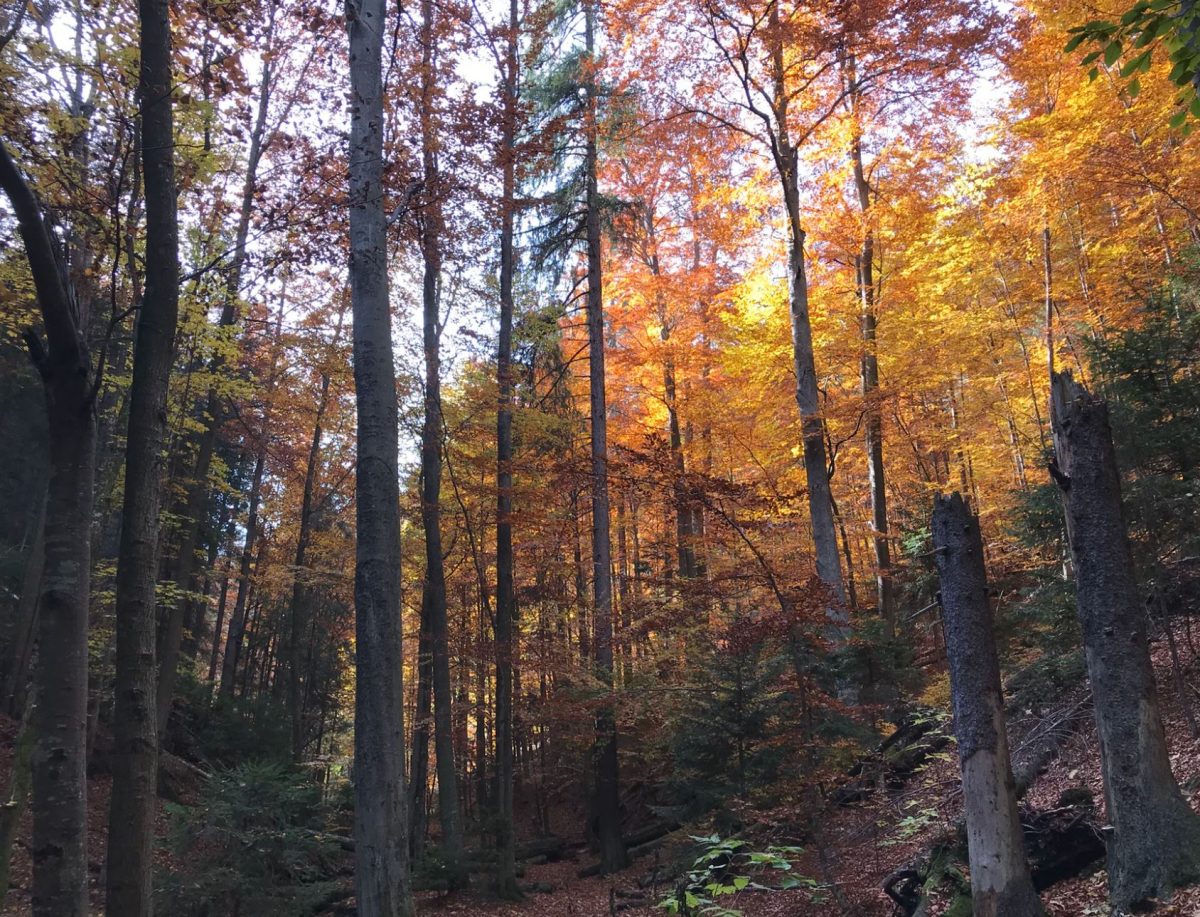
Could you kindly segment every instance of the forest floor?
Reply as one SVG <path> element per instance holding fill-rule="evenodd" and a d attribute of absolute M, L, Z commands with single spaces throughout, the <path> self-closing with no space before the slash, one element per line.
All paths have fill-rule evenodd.
<path fill-rule="evenodd" d="M 957 758 L 951 753 L 937 755 L 898 791 L 878 792 L 858 804 L 832 808 L 821 822 L 821 831 L 795 865 L 795 872 L 823 883 L 822 900 L 813 901 L 807 891 L 742 893 L 721 899 L 721 903 L 740 910 L 748 917 L 811 917 L 841 913 L 869 917 L 889 917 L 894 912 L 880 885 L 892 872 L 913 862 L 938 838 L 947 834 L 961 814 Z M 488 898 L 482 890 L 449 894 L 421 893 L 419 914 L 476 917 L 607 917 L 618 912 L 626 917 L 651 917 L 665 912 L 654 904 L 669 888 L 644 889 L 638 884 L 653 863 L 644 859 L 622 873 L 607 877 L 579 878 L 577 873 L 591 862 L 585 852 L 577 859 L 528 867 L 522 884 L 553 890 L 531 893 L 522 902 L 502 903 Z M 1023 803 L 1041 809 L 1054 807 L 1064 789 L 1085 786 L 1092 791 L 1100 809 L 1096 817 L 1103 823 L 1103 799 L 1096 732 L 1089 716 L 1030 789 Z M 1165 644 L 1153 647 L 1156 671 L 1174 773 L 1195 808 L 1200 811 L 1200 741 L 1191 739 Z M 1055 885 L 1041 895 L 1051 917 L 1106 916 L 1106 877 L 1103 869 L 1095 869 Z M 101 775 L 89 780 L 89 878 L 96 915 L 102 913 L 104 853 L 110 778 Z M 30 914 L 29 816 L 26 812 L 13 857 L 11 891 L 1 916 Z M 1200 885 L 1182 890 L 1153 912 L 1164 917 L 1200 916 Z M 6 787 L 17 723 L 0 718 L 0 785 Z M 1200 677 L 1200 657 L 1186 664 L 1185 681 Z M 348 901 L 330 913 L 353 914 Z M 944 910 L 944 901 L 930 911 L 936 917 Z"/>

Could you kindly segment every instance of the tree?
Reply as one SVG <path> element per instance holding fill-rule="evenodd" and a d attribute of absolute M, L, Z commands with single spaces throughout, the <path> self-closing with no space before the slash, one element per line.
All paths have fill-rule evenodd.
<path fill-rule="evenodd" d="M 38 655 L 34 678 L 38 707 L 37 736 L 32 754 L 33 848 L 41 853 L 35 859 L 33 885 L 34 917 L 85 917 L 88 912 L 86 840 L 86 739 L 88 663 L 88 615 L 96 423 L 94 405 L 97 383 L 84 336 L 88 304 L 76 301 L 51 223 L 41 209 L 37 197 L 4 145 L 0 145 L 0 183 L 16 214 L 46 334 L 46 344 L 32 328 L 24 334 L 31 357 L 42 378 L 49 424 L 50 468 L 45 527 L 45 555 L 38 621 L 38 644 L 45 649 Z"/>
<path fill-rule="evenodd" d="M 122 831 L 109 831 L 106 879 L 108 912 L 135 916 L 152 914 L 152 871 L 156 812 L 158 741 L 155 671 L 156 587 L 167 397 L 179 303 L 178 230 L 170 19 L 167 0 L 146 0 L 139 5 L 141 60 L 140 81 L 141 141 L 146 209 L 146 282 L 137 322 L 126 455 L 125 489 L 116 590 L 117 646 L 114 722 L 114 762 L 109 824 L 122 824 Z"/>
<path fill-rule="evenodd" d="M 1040 917 L 1044 912 L 1033 885 L 1026 858 L 1008 749 L 999 663 L 993 634 L 980 525 L 958 492 L 936 497 L 931 525 L 941 591 L 952 697 L 966 812 L 972 911 L 978 917 Z"/>
<path fill-rule="evenodd" d="M 1200 878 L 1200 818 L 1183 798 L 1172 773 L 1158 703 L 1148 644 L 1146 616 L 1140 602 L 1121 502 L 1121 487 L 1106 402 L 1090 395 L 1068 372 L 1054 375 L 1050 402 L 1055 451 L 1051 472 L 1061 491 L 1075 575 L 1078 609 L 1098 731 L 1108 817 L 1113 829 L 1107 841 L 1109 892 L 1114 908 L 1129 909 L 1150 898 L 1166 897 L 1176 885 Z"/>
<path fill-rule="evenodd" d="M 425 538 L 426 568 L 422 594 L 422 616 L 429 629 L 439 807 L 443 854 L 451 887 L 467 884 L 469 877 L 462 863 L 463 843 L 453 736 L 449 630 L 443 547 L 441 533 L 441 492 L 443 421 L 441 392 L 442 278 L 445 219 L 443 209 L 447 185 L 440 172 L 439 157 L 441 120 L 436 109 L 439 101 L 439 32 L 445 25 L 436 21 L 436 8 L 432 0 L 422 0 L 419 42 L 421 47 L 419 118 L 420 124 L 423 192 L 419 220 L 420 245 L 423 264 L 422 289 L 423 345 L 425 366 L 424 415 L 421 437 L 421 515 Z"/>
<path fill-rule="evenodd" d="M 513 706 L 519 691 L 512 682 L 519 651 L 519 628 L 515 586 L 513 535 L 513 364 L 514 283 L 517 259 L 514 242 L 516 210 L 516 142 L 518 119 L 520 62 L 519 53 L 520 24 L 518 0 L 510 0 L 502 63 L 501 105 L 502 135 L 498 156 L 502 175 L 500 210 L 499 326 L 496 370 L 498 397 L 496 431 L 496 622 L 495 627 L 496 757 L 496 832 L 497 862 L 495 882 L 497 896 L 505 900 L 521 897 L 516 881 L 515 852 L 513 748 Z"/>
<path fill-rule="evenodd" d="M 363 917 L 409 917 L 414 913 L 408 870 L 407 811 L 404 782 L 401 608 L 397 409 L 388 290 L 386 230 L 383 189 L 383 129 L 382 48 L 385 27 L 385 0 L 351 0 L 346 7 L 350 54 L 351 117 L 349 155 L 349 270 L 353 316 L 353 343 L 357 414 L 355 615 L 356 619 L 355 769 L 355 818 L 357 907 Z"/>
<path fill-rule="evenodd" d="M 594 812 L 603 873 L 621 870 L 630 861 L 621 837 L 619 766 L 616 723 L 612 697 L 613 669 L 613 624 L 612 561 L 608 468 L 605 339 L 602 275 L 598 145 L 597 65 L 595 47 L 596 14 L 594 0 L 584 0 L 585 56 L 582 64 L 586 109 L 584 115 L 585 225 L 587 272 L 587 314 L 589 374 L 591 486 L 593 615 L 595 664 L 603 693 L 596 715 L 595 776 Z"/>
<path fill-rule="evenodd" d="M 836 600 L 829 608 L 830 632 L 839 642 L 847 638 L 846 593 L 839 554 L 812 331 L 800 190 L 799 151 L 818 126 L 830 117 L 842 98 L 821 99 L 798 130 L 793 109 L 806 94 L 815 95 L 834 48 L 820 44 L 792 47 L 792 43 L 829 39 L 797 10 L 781 12 L 779 0 L 767 0 L 766 4 L 747 7 L 704 4 L 701 15 L 712 42 L 736 82 L 742 98 L 737 103 L 752 119 L 751 127 L 743 127 L 719 112 L 707 112 L 733 129 L 767 146 L 782 196 L 787 225 L 788 283 L 796 399 L 803 422 L 802 441 L 811 530 L 818 574 Z"/>

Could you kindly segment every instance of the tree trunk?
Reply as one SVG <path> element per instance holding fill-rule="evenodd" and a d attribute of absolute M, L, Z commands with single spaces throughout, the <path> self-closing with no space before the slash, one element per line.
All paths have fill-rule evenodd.
<path fill-rule="evenodd" d="M 774 143 L 776 170 L 781 183 L 788 225 L 788 281 L 793 353 L 793 367 L 796 379 L 796 398 L 802 421 L 803 456 L 817 573 L 834 598 L 827 611 L 829 636 L 837 643 L 843 643 L 849 636 L 848 617 L 844 609 L 846 598 L 839 555 L 826 450 L 810 318 L 804 250 L 805 236 L 800 217 L 798 153 L 788 134 L 788 110 L 789 88 L 786 84 L 782 39 L 778 37 L 772 49 L 775 82 Z M 771 28 L 781 37 L 777 4 L 771 4 Z"/>
<path fill-rule="evenodd" d="M 429 757 L 433 696 L 431 636 L 427 604 L 422 600 L 419 626 L 417 668 L 418 679 L 415 703 L 409 784 L 410 826 L 409 850 L 414 863 L 422 858 L 427 826 Z"/>
<path fill-rule="evenodd" d="M 314 494 L 323 433 L 322 426 L 329 395 L 330 376 L 323 372 L 303 486 L 300 522 L 294 564 L 294 576 L 290 618 L 290 632 L 288 644 L 288 708 L 291 725 L 292 751 L 293 760 L 298 763 L 302 760 L 304 741 L 302 692 L 304 677 L 301 649 L 307 622 L 308 596 L 305 567 L 311 536 Z"/>
<path fill-rule="evenodd" d="M 33 813 L 33 917 L 85 917 L 87 911 L 86 806 L 86 728 L 88 672 L 88 616 L 91 557 L 90 526 L 93 508 L 96 428 L 94 398 L 97 387 L 83 333 L 88 321 L 71 292 L 66 266 L 33 192 L 4 146 L 0 143 L 0 184 L 9 198 L 23 239 L 49 346 L 31 329 L 25 335 L 32 359 L 42 377 L 47 409 L 50 472 L 45 525 L 45 556 L 37 628 L 38 656 L 33 685 L 38 701 L 38 731 L 32 757 Z"/>
<path fill-rule="evenodd" d="M 425 370 L 424 419 L 421 444 L 422 518 L 425 540 L 426 568 L 422 600 L 428 609 L 431 640 L 434 705 L 434 733 L 442 855 L 450 888 L 466 885 L 470 878 L 461 861 L 464 849 L 454 745 L 448 614 L 440 515 L 443 417 L 440 385 L 441 291 L 443 214 L 441 197 L 443 189 L 437 160 L 436 79 L 437 39 L 434 0 L 421 0 L 422 86 L 420 115 L 425 199 L 422 210 L 423 304 L 423 335 Z"/>
<path fill-rule="evenodd" d="M 355 608 L 356 612 L 356 667 L 354 765 L 357 912 L 362 917 L 411 917 L 414 912 L 408 868 L 407 820 L 404 778 L 399 486 L 398 481 L 398 418 L 388 290 L 386 220 L 384 211 L 382 45 L 386 31 L 385 0 L 348 0 L 346 7 L 350 63 L 349 228 L 354 367 L 357 415 Z"/>
<path fill-rule="evenodd" d="M 1031 880 L 1017 807 L 1015 787 L 1009 757 L 1000 674 L 987 588 L 982 543 L 978 522 L 958 492 L 948 497 L 936 497 L 931 526 L 940 584 L 951 686 L 955 732 L 958 742 L 966 815 L 973 912 L 976 917 L 1035 917 L 1045 914 Z"/>
<path fill-rule="evenodd" d="M 146 212 L 146 283 L 136 328 L 127 443 L 124 500 L 115 597 L 116 645 L 113 729 L 113 776 L 109 822 L 122 828 L 107 832 L 106 909 L 112 914 L 146 917 L 153 913 L 152 874 L 157 793 L 159 719 L 156 715 L 156 588 L 168 386 L 172 364 L 179 303 L 179 273 L 177 195 L 174 158 L 174 133 L 170 13 L 168 0 L 140 0 L 141 54 L 140 80 L 142 148 Z"/>
<path fill-rule="evenodd" d="M 597 89 L 593 72 L 595 48 L 595 0 L 585 0 L 585 85 L 586 97 L 585 132 L 587 283 L 587 319 L 589 347 L 593 569 L 593 611 L 595 671 L 605 693 L 596 712 L 594 759 L 595 783 L 594 812 L 600 849 L 600 871 L 607 874 L 628 866 L 629 857 L 621 836 L 618 741 L 612 687 L 613 679 L 611 549 L 609 509 L 605 351 L 601 259 L 601 235 L 598 186 L 598 134 Z"/>
<path fill-rule="evenodd" d="M 1200 878 L 1200 819 L 1186 803 L 1172 774 L 1159 709 L 1148 644 L 1146 615 L 1141 605 L 1121 506 L 1121 487 L 1106 403 L 1088 394 L 1067 372 L 1052 377 L 1051 416 L 1056 462 L 1050 469 L 1061 490 L 1076 580 L 1077 600 L 1099 739 L 1108 818 L 1113 830 L 1108 838 L 1108 871 L 1110 895 L 1115 908 L 1127 909 L 1149 898 L 1166 897 L 1177 884 Z"/>
<path fill-rule="evenodd" d="M 894 607 L 891 571 L 885 471 L 883 462 L 882 417 L 879 401 L 879 378 L 876 329 L 877 323 L 874 269 L 875 248 L 873 229 L 868 225 L 864 234 L 857 272 L 861 313 L 862 354 L 861 377 L 865 415 L 865 437 L 864 446 L 868 463 L 868 479 L 872 516 L 872 542 L 875 564 L 877 603 L 879 612 L 890 633 L 894 633 Z M 850 149 L 856 190 L 862 214 L 869 224 L 871 208 L 871 190 L 863 162 L 859 104 L 862 96 L 855 68 L 855 58 L 851 54 L 849 61 L 850 96 L 855 116 L 855 132 Z"/>
<path fill-rule="evenodd" d="M 512 413 L 513 391 L 511 368 L 514 310 L 514 279 L 515 269 L 514 230 L 516 185 L 515 178 L 515 142 L 518 113 L 518 44 L 519 18 L 518 0 L 510 0 L 503 77 L 503 134 L 500 153 L 502 180 L 499 291 L 500 316 L 497 358 L 498 403 L 497 420 L 496 618 L 495 627 L 496 838 L 497 858 L 494 889 L 499 898 L 512 901 L 521 897 L 516 878 L 513 809 L 513 710 L 514 700 L 513 669 L 518 649 L 513 544 L 513 458 Z"/>
<path fill-rule="evenodd" d="M 233 699 L 238 664 L 246 629 L 247 604 L 258 528 L 258 517 L 265 466 L 266 448 L 265 443 L 259 447 L 249 495 L 248 512 L 245 538 L 239 564 L 237 592 L 233 611 L 230 618 L 229 629 L 222 665 L 221 679 L 218 698 L 226 703 Z"/>

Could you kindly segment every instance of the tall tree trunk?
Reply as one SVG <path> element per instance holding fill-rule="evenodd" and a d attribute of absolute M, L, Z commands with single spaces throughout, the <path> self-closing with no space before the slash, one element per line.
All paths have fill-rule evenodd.
<path fill-rule="evenodd" d="M 398 418 L 388 290 L 386 217 L 384 210 L 382 44 L 386 26 L 384 0 L 347 0 L 346 13 L 350 52 L 351 120 L 349 154 L 350 276 L 357 416 L 355 605 L 356 609 L 355 772 L 356 906 L 361 917 L 410 917 L 414 912 L 408 868 L 407 818 L 404 779 L 399 483 L 398 478 Z"/>
<path fill-rule="evenodd" d="M 860 208 L 866 223 L 861 251 L 857 257 L 862 343 L 861 380 L 865 414 L 865 435 L 864 446 L 868 463 L 868 479 L 872 516 L 872 542 L 875 565 L 877 601 L 878 610 L 890 633 L 894 633 L 894 607 L 891 571 L 886 485 L 883 452 L 882 414 L 879 403 L 879 375 L 877 351 L 876 287 L 874 273 L 875 243 L 871 220 L 871 190 L 863 162 L 861 123 L 861 88 L 858 82 L 854 55 L 849 55 L 848 70 L 855 133 L 852 139 L 851 156 L 855 185 Z"/>
<path fill-rule="evenodd" d="M 613 686 L 611 537 L 609 511 L 605 353 L 598 181 L 598 112 L 595 67 L 595 0 L 584 0 L 586 54 L 584 62 L 586 102 L 585 131 L 587 286 L 591 451 L 593 598 L 593 614 L 595 671 L 605 693 L 597 709 L 594 754 L 595 788 L 594 808 L 602 872 L 609 873 L 625 867 L 630 860 L 621 836 L 618 744 Z"/>
<path fill-rule="evenodd" d="M 772 1 L 770 12 L 771 25 L 777 37 L 772 48 L 774 80 L 774 130 L 773 147 L 776 169 L 781 184 L 788 225 L 788 281 L 796 397 L 802 421 L 803 456 L 817 573 L 834 598 L 827 611 L 830 636 L 837 642 L 844 642 L 848 635 L 848 617 L 843 607 L 846 603 L 833 509 L 810 319 L 804 249 L 805 232 L 801 225 L 798 164 L 798 149 L 791 143 L 788 125 L 790 90 L 786 82 L 778 4 Z"/>
<path fill-rule="evenodd" d="M 45 527 L 45 558 L 38 618 L 38 656 L 33 685 L 38 701 L 38 732 L 33 753 L 33 912 L 36 917 L 85 917 L 87 910 L 86 809 L 86 729 L 88 669 L 88 617 L 91 556 L 90 530 L 94 493 L 96 419 L 93 405 L 97 386 L 83 332 L 88 320 L 71 292 L 66 266 L 37 200 L 6 148 L 0 143 L 0 186 L 9 198 L 23 240 L 45 328 L 48 349 L 32 329 L 24 337 L 43 382 L 48 420 L 50 470 Z"/>
<path fill-rule="evenodd" d="M 323 431 L 322 425 L 329 398 L 330 376 L 326 371 L 321 376 L 320 391 L 308 456 L 302 495 L 301 515 L 294 564 L 293 590 L 290 614 L 290 631 L 288 643 L 288 708 L 291 725 L 292 757 L 298 764 L 302 759 L 304 740 L 303 705 L 302 694 L 304 681 L 307 676 L 303 671 L 302 647 L 307 621 L 309 600 L 305 566 L 310 543 L 314 509 L 313 504 Z M 335 341 L 340 337 L 340 323 Z"/>
<path fill-rule="evenodd" d="M 1018 812 L 1008 748 L 999 665 L 995 644 L 979 524 L 959 493 L 936 498 L 931 525 L 940 584 L 951 686 L 955 733 L 958 743 L 966 816 L 973 912 L 976 917 L 1040 917 L 1044 912 L 1031 879 Z"/>
<path fill-rule="evenodd" d="M 510 0 L 503 75 L 503 132 L 500 154 L 502 174 L 499 296 L 500 315 L 497 360 L 498 403 L 497 418 L 496 616 L 495 627 L 496 834 L 497 860 L 494 889 L 500 899 L 513 900 L 521 897 L 516 880 L 513 799 L 513 712 L 514 698 L 513 671 L 518 648 L 513 543 L 513 453 L 512 420 L 513 387 L 511 362 L 513 337 L 515 256 L 514 231 L 516 199 L 515 146 L 518 112 L 518 0 Z"/>
<path fill-rule="evenodd" d="M 421 0 L 422 94 L 420 114 L 425 201 L 422 209 L 423 305 L 423 336 L 425 367 L 424 419 L 421 444 L 422 518 L 425 540 L 426 568 L 422 601 L 428 608 L 432 657 L 434 705 L 434 731 L 442 853 L 450 886 L 466 885 L 470 878 L 462 862 L 464 850 L 454 746 L 448 615 L 440 514 L 443 416 L 440 385 L 441 291 L 444 219 L 441 196 L 444 192 L 439 169 L 436 106 L 438 93 L 435 9 L 433 0 Z"/>
<path fill-rule="evenodd" d="M 229 537 L 226 544 L 226 553 L 222 560 L 222 573 L 217 584 L 219 594 L 209 661 L 207 680 L 211 688 L 215 682 L 218 664 L 221 655 L 222 637 L 227 609 L 227 603 L 229 587 L 229 570 L 232 562 L 230 554 L 233 547 L 233 540 Z"/>
<path fill-rule="evenodd" d="M 1053 324 L 1054 310 L 1051 246 L 1051 232 L 1048 223 L 1042 230 L 1042 249 L 1044 292 L 1044 307 L 1045 317 L 1044 336 L 1047 355 L 1048 375 L 1052 380 L 1055 373 L 1055 349 Z"/>
<path fill-rule="evenodd" d="M 113 776 L 109 822 L 122 828 L 108 831 L 105 909 L 112 914 L 148 917 L 153 913 L 152 870 L 157 799 L 156 634 L 156 588 L 167 398 L 179 304 L 179 274 L 177 192 L 175 172 L 170 7 L 168 0 L 140 0 L 141 59 L 139 88 L 146 215 L 146 281 L 136 328 L 127 443 L 123 515 L 116 582 L 116 649 L 114 702 Z"/>
<path fill-rule="evenodd" d="M 414 862 L 420 860 L 423 855 L 427 824 L 429 763 L 429 751 L 432 722 L 433 688 L 431 634 L 427 603 L 422 601 L 419 624 L 417 670 L 418 679 L 415 702 L 409 783 L 410 827 L 409 849 Z"/>
<path fill-rule="evenodd" d="M 230 618 L 229 629 L 222 665 L 221 680 L 218 697 L 226 702 L 233 700 L 237 669 L 246 630 L 247 601 L 250 589 L 255 546 L 259 525 L 258 518 L 265 467 L 266 447 L 264 443 L 259 446 L 250 489 L 245 537 L 239 563 L 237 590 L 234 607 Z"/>
<path fill-rule="evenodd" d="M 1200 877 L 1200 818 L 1190 809 L 1173 776 L 1159 710 L 1148 644 L 1146 615 L 1140 601 L 1121 503 L 1121 487 L 1106 402 L 1093 397 L 1066 372 L 1052 377 L 1051 420 L 1056 459 L 1051 471 L 1061 490 L 1076 581 L 1077 601 L 1097 725 L 1108 818 L 1113 830 L 1107 838 L 1110 897 L 1115 908 L 1127 909 L 1151 898 L 1167 896 L 1175 885 Z"/>

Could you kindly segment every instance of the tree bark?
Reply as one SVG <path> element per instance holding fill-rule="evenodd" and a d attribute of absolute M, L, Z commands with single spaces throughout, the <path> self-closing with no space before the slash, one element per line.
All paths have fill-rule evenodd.
<path fill-rule="evenodd" d="M 808 489 L 808 499 L 817 573 L 835 599 L 827 610 L 829 636 L 838 644 L 849 638 L 848 617 L 844 609 L 846 600 L 832 506 L 832 497 L 810 319 L 804 249 L 806 235 L 801 223 L 797 147 L 791 142 L 788 125 L 790 89 L 787 85 L 781 27 L 777 3 L 772 2 L 770 11 L 771 27 L 776 37 L 771 48 L 775 81 L 772 147 L 777 174 L 781 184 L 788 226 L 788 281 L 793 353 L 793 367 L 796 379 L 796 398 L 802 421 L 803 458 Z"/>
<path fill-rule="evenodd" d="M 420 37 L 422 48 L 420 117 L 424 182 L 424 198 L 421 216 L 421 244 L 423 263 L 423 336 L 425 371 L 424 414 L 421 443 L 422 518 L 425 540 L 426 569 L 422 601 L 427 610 L 430 631 L 434 704 L 434 730 L 442 856 L 451 888 L 467 884 L 470 878 L 461 861 L 464 848 L 454 750 L 448 614 L 440 514 L 443 418 L 440 382 L 441 294 L 444 218 L 441 198 L 445 190 L 439 171 L 437 125 L 437 25 L 433 0 L 422 0 Z"/>
<path fill-rule="evenodd" d="M 322 425 L 329 398 L 330 376 L 326 371 L 321 377 L 320 391 L 308 456 L 302 494 L 301 513 L 294 564 L 294 575 L 288 646 L 288 708 L 291 725 L 292 757 L 297 764 L 301 761 L 304 747 L 303 698 L 303 684 L 305 677 L 301 653 L 307 621 L 309 599 L 306 578 L 307 553 L 310 544 L 314 510 L 313 505 L 323 431 Z"/>
<path fill-rule="evenodd" d="M 90 526 L 94 496 L 96 419 L 93 401 L 97 387 L 82 330 L 88 323 L 74 297 L 64 262 L 37 199 L 4 146 L 0 143 L 0 184 L 12 205 L 25 248 L 45 328 L 48 350 L 34 330 L 25 334 L 30 353 L 42 379 L 46 399 L 50 467 L 45 528 L 45 557 L 37 626 L 39 651 L 33 684 L 38 701 L 38 729 L 33 756 L 33 917 L 87 917 L 86 805 L 86 731 L 88 668 L 88 617 L 91 553 Z"/>
<path fill-rule="evenodd" d="M 387 30 L 384 0 L 348 0 L 346 6 L 350 68 L 349 222 L 351 299 L 353 314 L 353 352 L 357 415 L 355 608 L 356 612 L 355 760 L 354 769 L 357 909 L 361 917 L 411 917 L 414 912 L 408 868 L 407 817 L 404 778 L 399 486 L 398 481 L 398 413 L 388 291 L 386 227 L 383 180 L 383 134 L 382 37 Z"/>
<path fill-rule="evenodd" d="M 429 763 L 429 749 L 432 724 L 433 697 L 431 637 L 427 604 L 422 600 L 418 639 L 417 672 L 418 679 L 415 702 L 409 783 L 410 829 L 409 850 L 414 863 L 423 856 L 427 824 Z"/>
<path fill-rule="evenodd" d="M 116 584 L 116 646 L 113 731 L 113 777 L 109 823 L 122 829 L 109 831 L 107 840 L 106 909 L 112 914 L 148 917 L 153 913 L 152 873 L 156 808 L 158 728 L 156 713 L 156 587 L 167 399 L 179 305 L 178 217 L 175 166 L 170 10 L 168 0 L 141 0 L 139 7 L 141 58 L 139 87 L 146 216 L 146 281 L 137 322 L 126 454 L 125 489 Z"/>
<path fill-rule="evenodd" d="M 605 355 L 598 178 L 598 112 L 595 70 L 595 0 L 584 0 L 585 29 L 584 86 L 586 95 L 585 134 L 587 285 L 587 315 L 589 359 L 593 589 L 594 605 L 593 614 L 595 671 L 605 694 L 596 710 L 594 758 L 595 796 L 593 804 L 600 850 L 600 867 L 603 874 L 619 870 L 630 863 L 621 835 L 618 742 L 613 691 L 611 544 L 609 505 Z"/>
<path fill-rule="evenodd" d="M 995 644 L 979 525 L 959 493 L 936 497 L 931 526 L 940 584 L 951 686 L 955 733 L 958 743 L 966 816 L 973 912 L 976 917 L 1040 917 L 1044 912 L 1031 879 L 1018 812 L 1008 748 L 999 665 Z"/>
<path fill-rule="evenodd" d="M 516 199 L 515 147 L 518 113 L 518 56 L 519 16 L 518 0 L 510 0 L 503 73 L 503 131 L 500 153 L 502 179 L 499 291 L 499 333 L 497 355 L 498 408 L 497 415 L 496 619 L 495 630 L 496 832 L 497 860 L 494 879 L 496 896 L 508 901 L 521 898 L 516 879 L 513 803 L 513 717 L 514 693 L 513 672 L 518 649 L 518 629 L 514 574 L 513 529 L 512 345 L 513 341 L 515 256 L 514 233 Z"/>
<path fill-rule="evenodd" d="M 239 563 L 237 590 L 234 607 L 230 617 L 229 630 L 222 662 L 221 678 L 218 696 L 221 701 L 228 702 L 233 699 L 238 664 L 246 629 L 247 602 L 250 586 L 256 540 L 259 526 L 258 518 L 265 467 L 266 449 L 265 443 L 260 445 L 256 459 L 249 497 L 246 533 Z"/>
<path fill-rule="evenodd" d="M 1108 818 L 1113 830 L 1107 839 L 1109 890 L 1114 907 L 1125 910 L 1149 898 L 1166 897 L 1175 885 L 1200 878 L 1200 818 L 1189 808 L 1173 776 L 1161 720 L 1149 650 L 1146 615 L 1140 601 L 1121 503 L 1121 487 L 1106 402 L 1090 395 L 1068 372 L 1052 376 L 1051 416 L 1056 462 L 1050 469 L 1063 498 L 1076 581 L 1077 600 L 1100 746 Z"/>
<path fill-rule="evenodd" d="M 879 403 L 879 375 L 877 351 L 876 285 L 874 275 L 875 242 L 873 230 L 869 224 L 871 208 L 871 190 L 863 162 L 860 116 L 861 89 L 858 83 L 854 55 L 849 60 L 850 97 L 855 119 L 851 156 L 855 185 L 861 211 L 868 224 L 864 233 L 857 274 L 861 314 L 861 332 L 863 345 L 861 377 L 865 416 L 864 446 L 868 463 L 868 480 L 872 517 L 872 544 L 875 564 L 877 607 L 890 633 L 894 633 L 894 604 L 891 571 L 886 486 L 883 452 L 882 414 Z"/>

